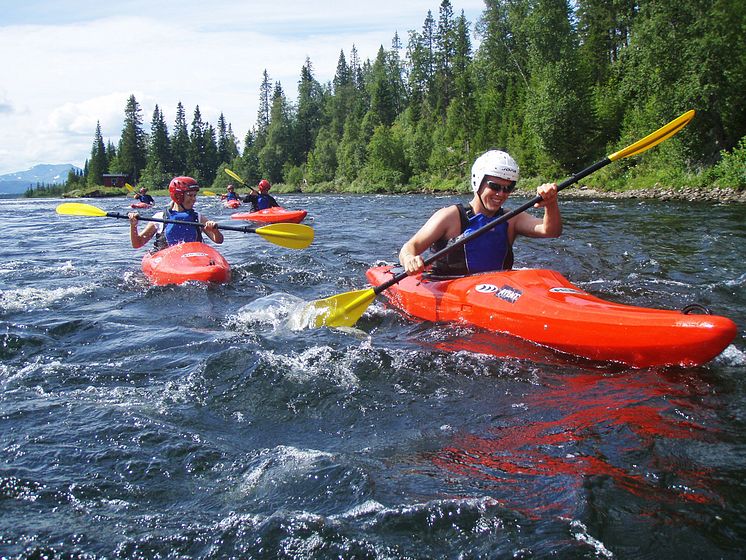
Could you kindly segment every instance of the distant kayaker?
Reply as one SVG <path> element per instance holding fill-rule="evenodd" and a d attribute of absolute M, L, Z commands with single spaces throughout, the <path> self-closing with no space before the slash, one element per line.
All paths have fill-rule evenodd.
<path fill-rule="evenodd" d="M 147 187 L 140 187 L 139 192 L 134 194 L 133 198 L 138 200 L 140 202 L 147 204 L 151 204 L 151 205 L 155 203 L 155 201 L 151 195 L 147 194 Z"/>
<path fill-rule="evenodd" d="M 221 195 L 221 198 L 227 201 L 235 200 L 240 201 L 239 195 L 235 192 L 235 188 L 233 184 L 228 184 L 226 188 L 226 194 Z"/>
<path fill-rule="evenodd" d="M 428 248 L 435 252 L 504 214 L 503 205 L 514 190 L 519 177 L 519 166 L 507 152 L 491 150 L 478 157 L 472 166 L 471 183 L 474 196 L 468 205 L 457 204 L 437 210 L 412 238 L 404 244 L 399 253 L 399 262 L 411 276 L 424 270 L 424 261 L 421 255 Z M 433 263 L 432 274 L 436 276 L 459 276 L 480 272 L 511 269 L 513 262 L 512 244 L 518 235 L 537 238 L 548 238 L 559 237 L 562 231 L 562 220 L 557 201 L 557 184 L 548 182 L 537 187 L 537 193 L 543 200 L 535 206 L 544 208 L 543 220 L 523 212 L 489 230 Z"/>
<path fill-rule="evenodd" d="M 131 245 L 135 248 L 141 248 L 156 234 L 155 249 L 159 250 L 171 245 L 185 242 L 202 241 L 202 228 L 212 241 L 220 245 L 223 241 L 223 234 L 219 231 L 217 222 L 208 220 L 205 216 L 197 212 L 193 208 L 199 188 L 197 181 L 190 177 L 180 176 L 172 179 L 169 186 L 169 193 L 172 201 L 164 212 L 155 213 L 154 218 L 184 221 L 204 224 L 204 228 L 181 224 L 166 224 L 154 222 L 149 222 L 140 234 L 137 226 L 139 215 L 136 211 L 129 213 Z"/>
<path fill-rule="evenodd" d="M 278 202 L 269 193 L 271 186 L 268 180 L 262 179 L 258 184 L 257 189 L 251 188 L 251 193 L 243 199 L 243 203 L 251 203 L 253 211 L 256 211 L 279 206 Z"/>

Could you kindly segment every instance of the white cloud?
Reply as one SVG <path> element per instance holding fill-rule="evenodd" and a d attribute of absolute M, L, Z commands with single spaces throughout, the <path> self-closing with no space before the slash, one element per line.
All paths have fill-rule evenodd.
<path fill-rule="evenodd" d="M 439 2 L 380 0 L 374 3 L 303 2 L 295 0 L 240 3 L 222 0 L 207 3 L 192 0 L 157 2 L 125 0 L 103 7 L 80 0 L 29 0 L 4 11 L 4 24 L 0 25 L 0 76 L 4 77 L 0 90 L 0 174 L 26 169 L 38 163 L 82 163 L 89 155 L 97 120 L 101 123 L 104 139 L 119 140 L 127 97 L 133 93 L 141 107 L 144 126 L 148 129 L 155 103 L 162 109 L 171 130 L 178 101 L 182 102 L 189 123 L 198 103 L 204 120 L 215 125 L 221 111 L 240 140 L 255 123 L 262 72 L 266 69 L 272 81 L 280 81 L 289 98 L 294 99 L 302 65 L 310 57 L 318 81 L 332 80 L 340 50 L 348 57 L 353 43 L 362 59 L 374 58 L 380 45 L 388 49 L 396 31 L 405 44 L 409 29 L 420 30 L 429 9 L 437 20 Z M 465 8 L 472 24 L 483 7 L 481 0 L 454 2 L 455 15 Z M 35 18 L 49 12 L 56 20 L 26 23 L 25 4 Z"/>

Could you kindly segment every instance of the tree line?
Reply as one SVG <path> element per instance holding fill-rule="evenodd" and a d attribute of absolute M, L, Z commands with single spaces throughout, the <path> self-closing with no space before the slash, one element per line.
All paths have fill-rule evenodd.
<path fill-rule="evenodd" d="M 221 169 L 229 165 L 253 185 L 262 178 L 309 189 L 369 192 L 404 189 L 459 188 L 467 183 L 471 163 L 484 150 L 495 147 L 508 150 L 520 164 L 523 177 L 559 179 L 650 133 L 691 107 L 698 115 L 682 133 L 643 156 L 603 170 L 587 180 L 611 187 L 646 182 L 746 187 L 746 42 L 741 39 L 746 17 L 741 0 L 485 0 L 485 9 L 473 27 L 462 12 L 456 16 L 451 0 L 442 0 L 436 16 L 429 10 L 420 30 L 409 30 L 406 45 L 396 33 L 388 50 L 381 46 L 374 60 L 361 61 L 354 44 L 347 57 L 342 49 L 332 81 L 319 83 L 308 57 L 301 68 L 296 101 L 290 103 L 280 82 L 273 83 L 267 70 L 263 72 L 256 123 L 244 136 L 242 150 L 227 119 L 221 113 L 216 128 L 203 120 L 197 105 L 189 125 L 181 102 L 170 132 L 160 109 L 156 106 L 146 133 L 139 105 L 133 95 L 127 100 L 123 130 L 117 146 L 104 144 L 99 124 L 83 175 L 71 174 L 66 188 L 100 184 L 103 173 L 127 173 L 141 185 L 163 189 L 172 176 L 185 174 L 217 189 L 228 181 Z"/>

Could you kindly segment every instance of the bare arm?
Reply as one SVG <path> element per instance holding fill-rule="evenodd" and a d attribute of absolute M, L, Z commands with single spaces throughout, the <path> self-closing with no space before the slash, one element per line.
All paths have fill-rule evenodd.
<path fill-rule="evenodd" d="M 149 223 L 140 234 L 138 231 L 138 222 L 139 214 L 136 212 L 130 212 L 128 215 L 130 223 L 130 239 L 133 248 L 139 248 L 145 245 L 153 236 L 157 230 L 157 226 L 153 223 Z"/>
<path fill-rule="evenodd" d="M 458 210 L 455 205 L 437 210 L 418 231 L 402 247 L 399 254 L 399 261 L 409 275 L 415 274 L 424 270 L 424 261 L 420 255 L 435 242 L 444 238 L 449 239 L 458 235 L 460 226 L 460 219 Z"/>
<path fill-rule="evenodd" d="M 222 233 L 218 228 L 217 222 L 213 221 L 206 220 L 206 218 L 202 217 L 200 222 L 204 224 L 204 231 L 211 240 L 216 243 L 221 245 L 224 240 L 224 237 Z"/>
<path fill-rule="evenodd" d="M 527 237 L 542 238 L 549 238 L 560 237 L 562 230 L 562 220 L 557 200 L 557 185 L 552 183 L 548 183 L 542 185 L 537 188 L 537 194 L 542 197 L 542 201 L 534 206 L 544 208 L 544 214 L 542 219 L 537 218 L 529 214 L 523 213 L 515 217 L 514 226 L 515 235 L 522 235 Z"/>

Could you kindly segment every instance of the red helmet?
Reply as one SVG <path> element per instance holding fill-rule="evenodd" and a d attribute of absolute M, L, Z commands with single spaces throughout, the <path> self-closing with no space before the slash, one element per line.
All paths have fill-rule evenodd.
<path fill-rule="evenodd" d="M 182 205 L 184 199 L 184 195 L 187 191 L 196 190 L 200 190 L 197 181 L 191 177 L 185 176 L 179 176 L 172 179 L 169 185 L 169 191 L 171 199 L 178 204 Z"/>
<path fill-rule="evenodd" d="M 258 190 L 261 192 L 268 192 L 271 187 L 271 185 L 268 180 L 264 179 L 263 179 L 259 182 L 258 186 Z"/>

